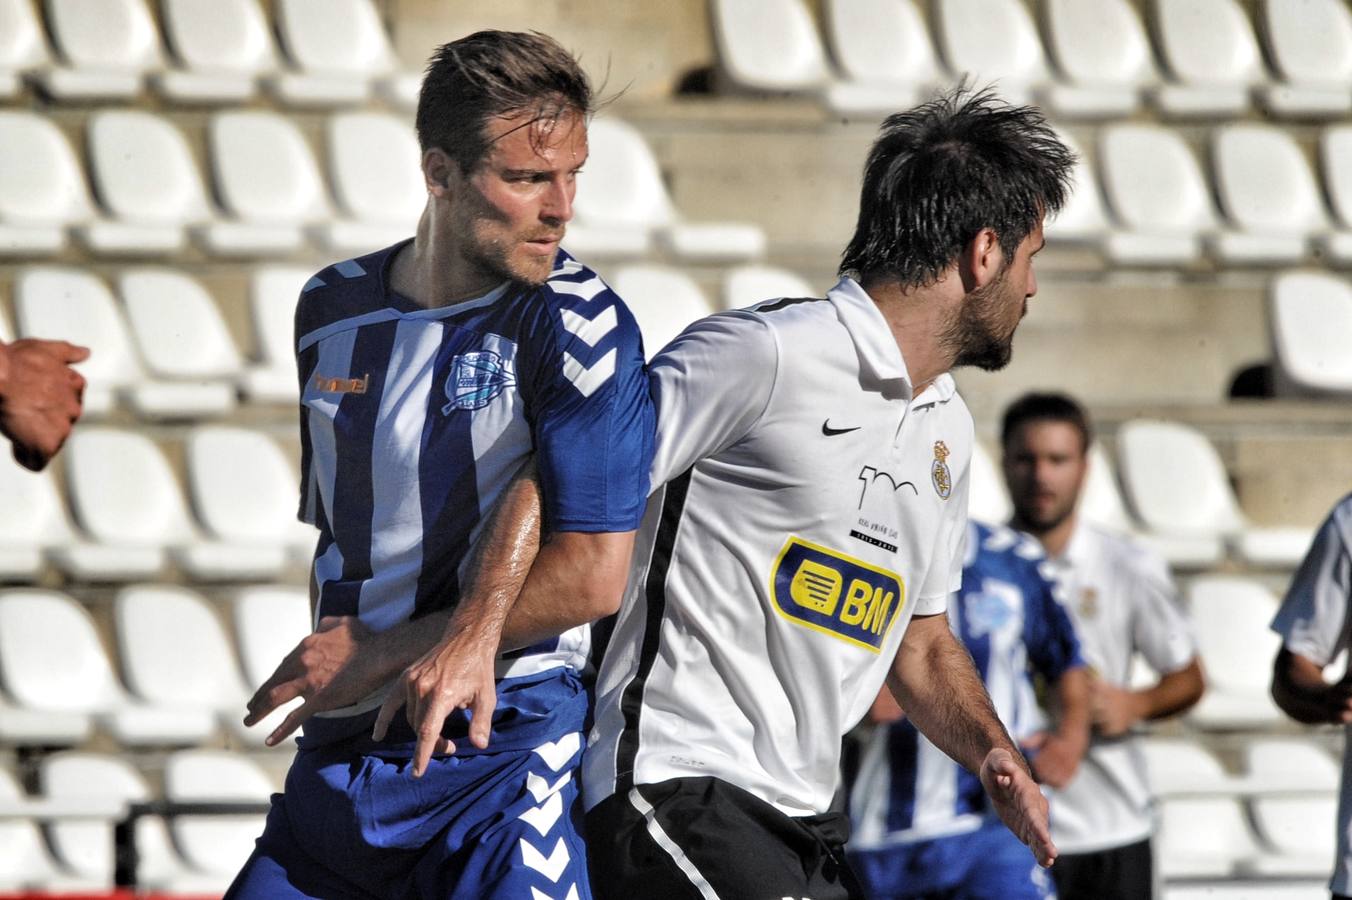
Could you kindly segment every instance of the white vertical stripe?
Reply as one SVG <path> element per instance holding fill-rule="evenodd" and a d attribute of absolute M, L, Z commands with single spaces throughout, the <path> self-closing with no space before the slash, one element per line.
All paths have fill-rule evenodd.
<path fill-rule="evenodd" d="M 670 838 L 655 818 L 655 810 L 640 793 L 636 786 L 629 791 L 629 799 L 634 808 L 643 815 L 647 823 L 647 830 L 656 842 L 673 860 L 705 900 L 719 900 L 718 895 L 681 848 Z"/>
<path fill-rule="evenodd" d="M 311 447 L 310 462 L 310 476 L 313 484 L 317 486 L 326 518 L 332 523 L 336 473 L 336 449 L 333 421 L 344 394 L 320 392 L 315 385 L 316 376 L 345 378 L 349 374 L 356 337 L 356 330 L 334 334 L 320 343 L 314 370 L 307 373 L 301 401 L 308 411 L 309 438 Z M 342 559 L 339 553 L 337 572 L 341 572 Z"/>
<path fill-rule="evenodd" d="M 363 622 L 379 632 L 404 620 L 413 612 L 417 581 L 422 565 L 423 526 L 419 463 L 427 405 L 437 353 L 446 327 L 440 323 L 405 319 L 398 324 L 391 350 L 373 434 L 371 453 L 372 500 L 371 577 L 363 586 L 358 604 Z"/>
<path fill-rule="evenodd" d="M 954 816 L 958 779 L 961 768 L 951 758 L 922 736 L 917 745 L 916 766 L 916 780 L 913 823 L 912 828 L 923 830 L 948 821 Z"/>
<path fill-rule="evenodd" d="M 888 831 L 886 822 L 891 792 L 892 773 L 888 752 L 888 727 L 881 726 L 874 729 L 866 745 L 850 798 L 852 825 L 851 841 L 857 848 L 868 849 L 881 844 Z"/>

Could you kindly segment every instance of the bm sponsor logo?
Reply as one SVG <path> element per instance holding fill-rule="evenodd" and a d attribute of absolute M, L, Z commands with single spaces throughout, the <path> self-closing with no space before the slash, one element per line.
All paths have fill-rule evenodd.
<path fill-rule="evenodd" d="M 771 580 L 771 599 L 779 613 L 794 622 L 878 653 L 905 602 L 905 588 L 897 575 L 830 549 L 791 536 L 778 555 Z"/>

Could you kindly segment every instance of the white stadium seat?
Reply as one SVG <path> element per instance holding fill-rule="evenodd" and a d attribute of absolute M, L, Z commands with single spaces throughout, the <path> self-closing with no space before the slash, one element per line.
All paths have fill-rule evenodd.
<path fill-rule="evenodd" d="M 1109 235 L 1104 246 L 1111 260 L 1121 265 L 1186 265 L 1200 258 L 1200 236 L 1214 229 L 1215 221 L 1210 194 L 1195 155 L 1175 130 L 1153 124 L 1118 124 L 1105 127 L 1100 134 L 1098 162 L 1109 204 L 1124 230 Z"/>
<path fill-rule="evenodd" d="M 1012 505 L 1004 479 L 993 457 L 979 440 L 974 442 L 970 473 L 969 512 L 973 519 L 990 524 L 1001 524 L 1008 521 L 1012 513 Z"/>
<path fill-rule="evenodd" d="M 1158 797 L 1213 794 L 1234 797 L 1242 786 L 1242 780 L 1226 771 L 1217 757 L 1197 741 L 1183 738 L 1166 738 L 1150 736 L 1141 741 L 1140 747 L 1144 756 L 1151 793 Z"/>
<path fill-rule="evenodd" d="M 657 162 L 641 134 L 627 123 L 611 118 L 596 118 L 589 126 L 589 172 L 581 175 L 575 207 L 576 222 L 569 226 L 564 242 L 570 251 L 584 258 L 595 256 L 637 256 L 647 252 L 652 235 L 659 239 L 666 249 L 682 260 L 704 262 L 725 262 L 750 259 L 764 254 L 766 240 L 763 231 L 756 225 L 733 222 L 692 223 L 683 221 L 675 209 L 663 183 Z"/>
<path fill-rule="evenodd" d="M 1163 113 L 1179 118 L 1240 115 L 1248 109 L 1250 89 L 1265 79 L 1261 57 L 1250 20 L 1235 0 L 1154 0 L 1153 11 L 1160 51 L 1174 82 L 1162 86 L 1156 93 L 1156 102 Z"/>
<path fill-rule="evenodd" d="M 60 494 L 50 471 L 32 472 L 20 466 L 8 452 L 0 453 L 0 581 L 36 581 L 44 570 L 43 555 L 50 548 L 66 546 L 77 541 L 66 514 Z"/>
<path fill-rule="evenodd" d="M 411 235 L 426 202 L 427 194 L 420 164 L 421 154 L 415 132 L 408 123 L 391 115 L 371 112 L 354 112 L 332 116 L 328 122 L 328 160 L 334 193 L 345 219 L 321 226 L 322 242 L 333 252 L 344 255 L 362 255 L 394 243 Z"/>
<path fill-rule="evenodd" d="M 1221 205 L 1234 229 L 1215 235 L 1214 248 L 1222 261 L 1234 265 L 1296 263 L 1305 257 L 1311 236 L 1329 227 L 1323 201 L 1303 152 L 1288 131 L 1268 125 L 1240 123 L 1217 128 L 1212 137 L 1212 164 Z"/>
<path fill-rule="evenodd" d="M 1202 727 L 1227 729 L 1240 728 L 1259 729 L 1276 724 L 1282 717 L 1268 694 L 1272 668 L 1265 662 L 1274 658 L 1281 641 L 1268 627 L 1277 609 L 1277 599 L 1257 581 L 1240 577 L 1210 575 L 1193 578 L 1188 591 L 1188 606 L 1198 634 L 1199 653 L 1207 679 L 1207 690 L 1198 704 L 1187 712 L 1189 722 Z"/>
<path fill-rule="evenodd" d="M 1082 147 L 1068 134 L 1061 132 L 1059 136 L 1077 156 L 1071 176 L 1071 191 L 1062 209 L 1046 223 L 1046 239 L 1054 243 L 1078 243 L 1099 244 L 1111 227 L 1105 211 L 1100 185 L 1093 166 Z"/>
<path fill-rule="evenodd" d="M 63 878 L 56 862 L 51 856 L 36 823 L 29 818 L 0 818 L 0 892 L 25 894 L 27 890 L 44 891 L 50 888 L 60 888 L 66 890 L 88 890 L 91 886 L 69 877 Z M 17 805 L 28 799 L 12 774 L 6 768 L 0 768 L 0 808 Z"/>
<path fill-rule="evenodd" d="M 1260 840 L 1274 858 L 1264 860 L 1258 871 L 1271 875 L 1307 874 L 1316 877 L 1324 875 L 1336 851 L 1334 826 L 1341 769 L 1331 756 L 1310 741 L 1297 738 L 1252 738 L 1244 750 L 1248 781 L 1258 793 L 1249 800 L 1250 814 Z"/>
<path fill-rule="evenodd" d="M 89 220 L 92 211 L 83 171 L 67 138 L 49 118 L 24 110 L 4 109 L 0 111 L 0 256 L 52 254 L 64 249 L 67 242 L 65 228 Z"/>
<path fill-rule="evenodd" d="M 168 119 L 140 110 L 109 110 L 93 113 L 88 122 L 88 148 L 90 172 L 96 194 L 114 220 L 95 222 L 81 229 L 82 238 L 94 252 L 120 254 L 166 254 L 180 252 L 186 244 L 186 228 L 204 223 L 212 217 L 202 179 L 185 137 Z"/>
<path fill-rule="evenodd" d="M 180 66 L 160 74 L 156 79 L 158 91 L 177 104 L 244 103 L 255 94 L 259 77 L 274 72 L 277 62 L 269 24 L 256 0 L 161 0 L 162 21 L 166 40 Z"/>
<path fill-rule="evenodd" d="M 401 106 L 414 107 L 420 80 L 414 73 L 395 73 L 396 61 L 383 25 L 371 0 L 277 0 L 275 13 L 282 42 L 296 71 L 284 73 L 276 78 L 274 88 L 283 101 L 296 106 L 356 105 L 366 102 L 375 86 Z"/>
<path fill-rule="evenodd" d="M 1338 125 L 1326 128 L 1321 135 L 1319 145 L 1320 165 L 1324 184 L 1330 205 L 1337 220 L 1337 229 L 1328 235 L 1324 243 L 1324 248 L 1332 263 L 1339 265 L 1352 264 L 1352 125 Z"/>
<path fill-rule="evenodd" d="M 208 750 L 185 750 L 171 755 L 166 762 L 164 784 L 166 799 L 184 803 L 207 802 L 268 802 L 274 787 L 264 772 L 249 758 L 237 754 Z M 229 877 L 238 872 L 253 850 L 255 838 L 262 833 L 264 816 L 183 815 L 175 818 L 171 825 L 175 843 L 186 860 L 199 870 Z"/>
<path fill-rule="evenodd" d="M 268 110 L 234 110 L 215 114 L 207 128 L 213 177 L 220 200 L 234 220 L 207 226 L 200 235 L 208 251 L 219 256 L 232 256 L 293 252 L 304 243 L 304 227 L 328 218 L 330 210 L 312 151 L 293 120 Z"/>
<path fill-rule="evenodd" d="M 1260 30 L 1281 81 L 1264 90 L 1266 108 L 1279 115 L 1300 118 L 1323 118 L 1344 117 L 1352 112 L 1352 15 L 1344 0 L 1265 0 L 1260 6 Z"/>
<path fill-rule="evenodd" d="M 239 593 L 233 605 L 234 631 L 246 685 L 254 690 L 270 677 L 276 668 L 298 643 L 312 631 L 309 593 L 305 588 L 269 585 L 246 588 Z M 270 734 L 290 711 L 301 702 L 298 698 L 281 707 L 256 725 L 253 730 L 261 737 Z"/>
<path fill-rule="evenodd" d="M 723 309 L 736 309 L 752 305 L 768 299 L 781 298 L 811 297 L 819 293 L 801 276 L 789 270 L 772 266 L 749 264 L 728 269 L 724 274 L 722 288 Z"/>
<path fill-rule="evenodd" d="M 846 115 L 857 113 L 871 115 L 891 113 L 914 105 L 920 95 L 945 81 L 936 59 L 929 31 L 912 0 L 830 0 L 825 5 L 825 20 L 836 65 L 843 78 L 826 86 L 824 94 L 825 102 L 833 111 Z"/>
<path fill-rule="evenodd" d="M 1241 513 L 1219 456 L 1207 438 L 1194 428 L 1178 423 L 1138 419 L 1125 423 L 1118 432 L 1119 463 L 1126 492 L 1140 520 L 1155 538 L 1165 540 L 1176 537 L 1229 542 L 1239 557 L 1255 566 L 1293 567 L 1302 558 L 1312 539 L 1313 529 L 1298 527 L 1256 527 L 1249 525 Z"/>
<path fill-rule="evenodd" d="M 151 375 L 169 382 L 174 394 L 163 403 L 150 405 L 150 392 L 144 390 L 132 395 L 143 418 L 172 418 L 213 416 L 228 413 L 235 406 L 235 382 L 242 373 L 242 361 L 215 302 L 198 281 L 182 272 L 166 269 L 131 269 L 118 276 L 118 290 L 126 310 L 134 341 Z"/>
<path fill-rule="evenodd" d="M 50 56 L 39 19 L 30 0 L 0 0 L 0 97 L 9 98 L 17 96 L 21 88 L 21 79 L 25 74 L 44 68 L 50 64 Z"/>
<path fill-rule="evenodd" d="M 1240 803 L 1237 799 L 1221 797 L 1205 798 L 1163 798 L 1158 804 L 1158 830 L 1152 842 L 1157 849 L 1157 865 L 1165 881 L 1182 878 L 1226 878 L 1240 874 L 1262 854 L 1248 826 Z"/>
<path fill-rule="evenodd" d="M 131 99 L 140 92 L 146 75 L 162 67 L 158 29 L 144 0 L 45 0 L 48 27 L 65 64 L 39 73 L 38 80 L 45 91 L 59 100 Z"/>
<path fill-rule="evenodd" d="M 828 74 L 824 51 L 811 13 L 803 0 L 712 0 L 710 13 L 720 73 L 734 86 L 748 90 L 774 92 L 815 91 L 827 82 Z"/>
<path fill-rule="evenodd" d="M 667 267 L 648 265 L 632 265 L 618 269 L 610 283 L 612 288 L 625 302 L 638 322 L 646 355 L 650 359 L 691 323 L 712 313 L 713 309 L 697 284 L 686 273 Z"/>
<path fill-rule="evenodd" d="M 1036 26 L 1026 6 L 1019 0 L 937 0 L 934 4 L 934 22 L 941 54 L 949 70 L 959 76 L 970 76 L 978 86 L 994 82 L 1000 97 L 1014 103 L 1025 103 L 1031 100 L 1033 90 L 1044 85 L 1050 76 Z"/>
<path fill-rule="evenodd" d="M 1138 108 L 1143 88 L 1157 81 L 1150 44 L 1138 12 L 1127 0 L 1047 0 L 1043 7 L 1051 57 L 1067 83 L 1054 84 L 1045 92 L 1048 105 L 1056 117 L 1090 119 L 1128 116 Z"/>
<path fill-rule="evenodd" d="M 1247 741 L 1243 754 L 1246 778 L 1253 788 L 1264 793 L 1277 793 L 1287 791 L 1336 793 L 1339 789 L 1341 770 L 1334 758 L 1310 740 L 1296 737 L 1252 737 Z"/>
<path fill-rule="evenodd" d="M 291 266 L 265 266 L 255 268 L 251 277 L 249 295 L 254 338 L 258 362 L 244 373 L 243 387 L 246 395 L 253 402 L 295 404 L 298 399 L 298 381 L 294 351 L 294 318 L 297 301 L 302 289 L 313 273 L 311 269 Z"/>
<path fill-rule="evenodd" d="M 1096 442 L 1089 448 L 1087 473 L 1078 504 L 1078 513 L 1087 520 L 1122 533 L 1132 533 L 1137 530 L 1123 501 L 1111 463 L 1101 444 Z"/>
<path fill-rule="evenodd" d="M 1270 284 L 1268 301 L 1270 328 L 1274 349 L 1278 391 L 1352 393 L 1352 355 L 1347 352 L 1352 343 L 1352 286 L 1344 279 L 1323 272 L 1307 271 L 1289 271 L 1276 276 Z"/>

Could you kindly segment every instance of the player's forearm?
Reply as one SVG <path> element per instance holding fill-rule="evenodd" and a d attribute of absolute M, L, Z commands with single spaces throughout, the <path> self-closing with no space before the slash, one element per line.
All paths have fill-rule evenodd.
<path fill-rule="evenodd" d="M 913 621 L 888 678 L 888 685 L 909 719 L 932 742 L 961 765 L 973 772 L 978 772 L 990 751 L 997 748 L 1007 749 L 1027 771 L 1027 763 L 998 718 L 969 654 L 950 633 L 945 616 L 933 616 Z"/>
<path fill-rule="evenodd" d="M 1147 721 L 1168 717 L 1184 711 L 1196 704 L 1205 690 L 1205 683 L 1200 663 L 1195 657 L 1185 668 L 1163 675 L 1157 684 L 1151 688 L 1135 692 L 1139 713 L 1138 719 Z"/>
<path fill-rule="evenodd" d="M 1082 754 L 1089 744 L 1091 717 L 1090 694 L 1090 683 L 1087 669 L 1082 666 L 1065 671 L 1057 680 L 1054 691 L 1056 699 L 1056 722 L 1055 735 Z"/>
<path fill-rule="evenodd" d="M 618 611 L 626 582 L 634 536 L 633 532 L 595 534 L 563 533 L 550 536 L 540 549 L 518 598 L 509 610 L 501 636 L 501 650 L 506 651 L 532 645 L 580 625 L 587 624 Z"/>
<path fill-rule="evenodd" d="M 1271 691 L 1274 702 L 1290 717 L 1303 724 L 1318 724 L 1339 720 L 1347 690 L 1339 685 L 1330 685 L 1324 681 L 1321 668 L 1307 658 L 1282 648 L 1275 661 Z"/>

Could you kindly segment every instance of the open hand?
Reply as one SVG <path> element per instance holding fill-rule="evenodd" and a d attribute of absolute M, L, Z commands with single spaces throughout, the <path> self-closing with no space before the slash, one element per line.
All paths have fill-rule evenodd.
<path fill-rule="evenodd" d="M 1009 751 L 1002 748 L 994 748 L 987 754 L 980 771 L 980 779 L 1002 821 L 1031 850 L 1040 866 L 1050 867 L 1059 853 L 1050 839 L 1048 804 L 1035 782 Z"/>

